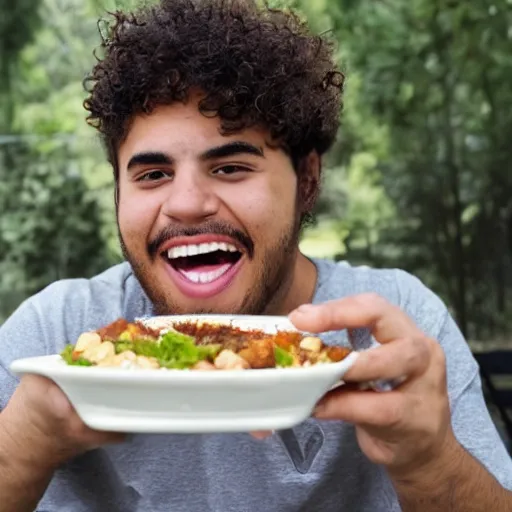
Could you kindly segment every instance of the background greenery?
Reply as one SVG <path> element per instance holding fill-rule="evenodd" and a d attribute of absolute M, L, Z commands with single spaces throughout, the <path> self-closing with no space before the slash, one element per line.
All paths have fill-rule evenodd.
<path fill-rule="evenodd" d="M 447 301 L 465 334 L 476 340 L 506 339 L 511 327 L 512 248 L 512 0 L 295 0 L 286 3 L 299 8 L 318 32 L 330 31 L 338 41 L 339 59 L 348 77 L 343 119 L 338 141 L 326 162 L 324 190 L 317 212 L 317 223 L 306 233 L 301 247 L 307 254 L 348 260 L 355 264 L 404 268 L 416 274 Z M 127 0 L 0 0 L 0 322 L 26 297 L 59 278 L 93 275 L 120 259 L 113 210 L 111 174 L 94 133 L 84 122 L 82 80 L 94 62 L 92 51 L 99 43 L 97 20 L 108 9 L 137 4 Z"/>

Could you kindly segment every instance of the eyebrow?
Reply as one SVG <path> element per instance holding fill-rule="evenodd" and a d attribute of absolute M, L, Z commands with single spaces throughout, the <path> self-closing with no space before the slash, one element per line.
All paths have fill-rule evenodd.
<path fill-rule="evenodd" d="M 210 160 L 218 158 L 228 157 L 240 154 L 248 154 L 260 157 L 264 157 L 263 149 L 249 143 L 242 141 L 234 141 L 208 149 L 200 155 L 200 160 Z"/>
<path fill-rule="evenodd" d="M 210 160 L 242 154 L 248 154 L 260 157 L 264 157 L 263 149 L 249 143 L 242 141 L 234 141 L 219 146 L 213 147 L 207 150 L 200 155 L 201 161 Z M 130 159 L 127 166 L 127 170 L 131 170 L 140 165 L 171 165 L 175 162 L 170 156 L 162 152 L 154 151 L 136 153 Z"/>
<path fill-rule="evenodd" d="M 126 168 L 130 170 L 139 165 L 163 165 L 161 164 L 169 165 L 173 163 L 173 159 L 169 157 L 169 156 L 162 152 L 143 152 L 135 154 L 131 157 Z"/>

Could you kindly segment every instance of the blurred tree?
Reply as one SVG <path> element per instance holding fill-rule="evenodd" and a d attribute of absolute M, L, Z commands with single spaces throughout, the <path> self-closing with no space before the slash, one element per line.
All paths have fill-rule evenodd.
<path fill-rule="evenodd" d="M 17 166 L 25 170 L 16 181 L 18 193 L 8 195 L 5 199 L 7 209 L 0 219 L 0 231 L 9 256 L 4 262 L 4 282 L 14 288 L 19 285 L 15 282 L 9 282 L 15 274 L 9 266 L 23 270 L 23 280 L 28 292 L 34 292 L 58 279 L 92 275 L 105 265 L 104 241 L 100 235 L 101 221 L 98 203 L 88 190 L 82 178 L 74 155 L 65 144 L 41 144 L 32 148 L 17 159 Z"/>
<path fill-rule="evenodd" d="M 84 171 L 100 161 L 101 155 L 91 133 L 83 139 L 84 113 L 81 104 L 83 76 L 92 63 L 92 41 L 97 38 L 97 28 L 89 6 L 78 0 L 46 0 L 40 5 L 33 1 L 34 16 L 42 20 L 39 27 L 34 23 L 29 26 L 37 30 L 26 37 L 24 46 L 17 38 L 16 54 L 9 53 L 11 75 L 2 90 L 4 102 L 9 104 L 9 113 L 0 126 L 0 243 L 0 289 L 15 293 L 20 290 L 27 294 L 35 292 L 56 279 L 92 275 L 109 265 L 109 258 L 104 236 L 100 198 L 90 192 Z M 3 12 L 11 12 L 11 8 L 3 7 Z M 20 14 L 19 26 L 25 18 Z M 0 33 L 15 32 L 11 28 Z"/>
<path fill-rule="evenodd" d="M 12 81 L 14 76 L 19 54 L 24 47 L 32 40 L 41 21 L 39 7 L 42 0 L 18 0 L 14 3 L 10 0 L 0 0 L 0 34 L 0 130 L 6 126 L 10 126 L 13 116 L 13 108 L 10 96 L 12 89 Z"/>
<path fill-rule="evenodd" d="M 41 21 L 39 6 L 42 0 L 21 0 L 13 4 L 10 0 L 0 0 L 0 142 L 0 211 L 3 217 L 7 211 L 6 198 L 17 191 L 11 188 L 8 178 L 8 169 L 12 172 L 15 166 L 14 151 L 8 144 L 12 136 L 16 100 L 14 96 L 14 80 L 18 70 L 20 53 L 27 44 L 32 40 Z M 3 263 L 9 259 L 8 249 L 2 232 L 0 229 L 0 268 L 3 267 Z M 18 268 L 14 269 L 14 275 L 19 277 L 20 272 Z M 0 288 L 3 282 L 0 277 Z M 21 147 L 17 151 L 24 151 Z"/>
<path fill-rule="evenodd" d="M 345 0 L 328 4 L 339 38 L 345 44 L 350 64 L 356 68 L 361 80 L 359 105 L 370 110 L 372 116 L 387 127 L 388 153 L 380 157 L 377 164 L 381 183 L 396 209 L 396 215 L 378 235 L 380 244 L 366 255 L 369 262 L 404 267 L 418 274 L 444 295 L 453 306 L 462 331 L 476 335 L 491 333 L 497 317 L 506 315 L 511 261 L 510 241 L 511 237 L 512 148 L 506 139 L 512 127 L 512 44 L 512 16 L 509 0 L 494 1 L 478 0 L 473 2 L 434 0 L 357 1 Z M 366 230 L 370 221 L 363 220 Z"/>
<path fill-rule="evenodd" d="M 344 113 L 337 143 L 325 161 L 323 192 L 318 205 L 316 232 L 329 231 L 337 234 L 339 256 L 355 263 L 402 267 L 420 276 L 452 306 L 462 329 L 471 337 L 497 337 L 510 325 L 512 232 L 512 148 L 508 140 L 512 127 L 512 0 L 269 0 L 270 4 L 298 7 L 317 32 L 330 32 L 338 42 L 337 54 L 347 78 Z M 93 133 L 84 122 L 82 79 L 93 64 L 92 49 L 100 43 L 96 19 L 108 10 L 140 5 L 140 0 L 0 0 L 0 12 L 9 14 L 0 21 L 0 67 L 8 71 L 0 73 L 0 210 L 2 214 L 0 237 L 0 285 L 37 287 L 59 276 L 93 273 L 119 255 L 112 197 L 112 175 Z M 47 244 L 50 250 L 44 255 L 49 269 L 37 255 Z M 76 254 L 69 260 L 65 247 L 73 247 Z M 67 210 L 69 218 L 56 213 Z"/>

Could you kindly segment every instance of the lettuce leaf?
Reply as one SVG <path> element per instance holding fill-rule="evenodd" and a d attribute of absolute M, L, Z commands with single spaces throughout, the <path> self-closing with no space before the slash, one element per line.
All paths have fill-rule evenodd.
<path fill-rule="evenodd" d="M 93 366 L 93 363 L 82 357 L 74 358 L 73 355 L 74 349 L 74 345 L 68 344 L 63 350 L 60 355 L 65 362 L 69 365 L 82 366 Z"/>
<path fill-rule="evenodd" d="M 208 360 L 213 361 L 218 354 L 222 348 L 222 344 L 209 344 L 203 345 L 198 346 L 198 352 L 199 360 Z"/>
<path fill-rule="evenodd" d="M 158 359 L 159 365 L 166 368 L 181 369 L 189 368 L 195 365 L 199 360 L 208 360 L 212 361 L 222 348 L 220 344 L 200 345 L 196 345 L 195 338 L 181 333 L 171 331 L 163 335 L 159 340 L 137 339 L 132 341 L 126 340 L 120 340 L 115 343 L 116 354 L 131 350 L 137 355 Z M 94 365 L 83 358 L 73 358 L 74 345 L 68 345 L 63 351 L 61 355 L 68 365 L 91 366 Z"/>
<path fill-rule="evenodd" d="M 293 365 L 294 361 L 292 354 L 275 344 L 274 349 L 274 353 L 276 364 L 276 366 L 283 367 L 289 367 Z"/>
<path fill-rule="evenodd" d="M 212 360 L 221 349 L 221 345 L 207 345 L 197 346 L 193 337 L 180 333 L 170 331 L 162 336 L 159 341 L 141 340 L 135 340 L 131 342 L 118 342 L 116 345 L 116 352 L 119 353 L 127 350 L 131 350 L 136 354 L 157 359 L 160 365 L 165 368 L 178 369 L 182 369 L 189 368 L 195 365 L 198 361 L 207 359 Z"/>

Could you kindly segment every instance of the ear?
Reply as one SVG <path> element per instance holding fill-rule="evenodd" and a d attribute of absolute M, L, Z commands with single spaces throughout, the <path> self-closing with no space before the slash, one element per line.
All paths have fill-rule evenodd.
<path fill-rule="evenodd" d="M 317 151 L 314 150 L 301 159 L 298 166 L 298 178 L 299 196 L 302 209 L 301 213 L 304 214 L 310 213 L 314 207 L 318 198 L 320 186 L 321 164 L 321 159 Z"/>

